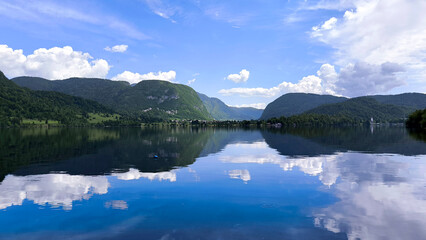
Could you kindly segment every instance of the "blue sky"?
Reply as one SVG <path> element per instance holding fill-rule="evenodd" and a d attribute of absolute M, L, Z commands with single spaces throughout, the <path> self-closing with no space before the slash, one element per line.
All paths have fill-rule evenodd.
<path fill-rule="evenodd" d="M 51 79 L 61 79 L 74 76 L 107 78 L 117 80 L 126 80 L 133 83 L 146 79 L 156 78 L 189 85 L 199 92 L 221 99 L 229 105 L 248 105 L 261 107 L 288 92 L 307 92 L 348 96 L 394 93 L 411 91 L 426 92 L 426 38 L 425 19 L 426 5 L 424 1 L 385 0 L 283 1 L 276 0 L 208 1 L 129 0 L 89 1 L 6 1 L 0 2 L 0 69 L 10 78 L 23 75 L 39 76 Z"/>

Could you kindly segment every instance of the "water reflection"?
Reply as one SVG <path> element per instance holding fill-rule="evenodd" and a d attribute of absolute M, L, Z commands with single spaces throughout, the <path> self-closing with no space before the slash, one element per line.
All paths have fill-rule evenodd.
<path fill-rule="evenodd" d="M 44 206 L 48 204 L 54 207 L 61 207 L 66 210 L 72 210 L 72 203 L 75 201 L 87 200 L 94 194 L 106 194 L 108 191 L 109 183 L 106 177 L 102 176 L 93 177 L 89 176 L 72 176 L 68 174 L 45 174 L 43 175 L 15 176 L 9 175 L 4 179 L 0 186 L 0 209 L 4 209 L 11 206 L 22 205 L 24 200 L 28 200 L 36 204 Z"/>
<path fill-rule="evenodd" d="M 235 179 L 240 179 L 244 181 L 246 183 L 251 180 L 250 172 L 246 169 L 240 170 L 241 169 L 237 169 L 235 170 L 231 170 L 228 172 L 230 177 L 230 178 Z"/>
<path fill-rule="evenodd" d="M 326 208 L 315 211 L 315 224 L 334 232 L 346 232 L 349 239 L 423 239 L 426 235 L 426 194 L 424 190 L 426 183 L 424 156 L 415 159 L 393 155 L 374 155 L 346 154 L 336 163 L 341 181 L 337 183 L 333 192 L 341 201 Z"/>
<path fill-rule="evenodd" d="M 384 127 L 380 128 L 376 128 L 372 134 L 368 128 L 323 128 L 285 129 L 269 131 L 262 131 L 262 135 L 268 145 L 272 148 L 276 149 L 281 155 L 290 156 L 308 156 L 331 155 L 337 152 L 341 152 L 354 151 L 366 153 L 392 153 L 409 156 L 426 154 L 425 144 L 421 141 L 417 141 L 413 134 L 407 134 L 407 129 L 400 127 Z"/>
<path fill-rule="evenodd" d="M 267 164 L 274 164 L 279 166 L 283 171 L 291 171 L 295 168 L 309 175 L 315 176 L 319 176 L 319 178 L 324 184 L 329 186 L 335 183 L 339 175 L 336 169 L 335 163 L 341 154 L 341 153 L 329 156 L 311 157 L 301 157 L 297 158 L 279 155 L 276 150 L 272 149 L 264 142 L 256 142 L 254 143 L 247 143 L 231 144 L 226 147 L 225 151 L 230 154 L 227 155 L 223 154 L 218 159 L 226 163 L 238 163 L 242 164 L 246 163 Z"/>
<path fill-rule="evenodd" d="M 378 154 L 367 154 L 352 152 L 342 152 L 324 156 L 312 157 L 295 157 L 277 155 L 265 144 L 261 142 L 250 144 L 231 144 L 224 150 L 229 150 L 230 155 L 223 155 L 218 158 L 222 161 L 228 163 L 238 163 L 275 164 L 280 166 L 285 171 L 290 171 L 296 168 L 308 175 L 317 176 L 320 181 L 328 187 L 335 186 L 330 191 L 341 200 L 328 207 L 315 210 L 313 214 L 315 216 L 314 223 L 316 227 L 321 227 L 335 233 L 346 233 L 349 239 L 423 239 L 426 235 L 426 193 L 424 189 L 426 185 L 426 155 L 420 155 L 415 158 L 400 155 Z M 425 151 L 424 145 L 419 151 Z"/>
<path fill-rule="evenodd" d="M 140 239 L 141 235 L 148 239 L 393 239 L 423 239 L 426 235 L 426 193 L 424 189 L 426 185 L 426 143 L 413 138 L 402 128 L 327 129 L 247 130 L 238 129 L 188 128 L 136 129 L 16 129 L 0 131 L 0 162 L 3 179 L 0 186 L 0 238 L 13 239 L 45 239 L 53 236 L 58 239 Z"/>
<path fill-rule="evenodd" d="M 105 203 L 105 206 L 106 208 L 110 208 L 120 210 L 124 210 L 128 209 L 128 205 L 127 202 L 126 202 L 122 200 L 112 200 L 114 201 L 109 201 Z"/>
<path fill-rule="evenodd" d="M 152 181 L 155 180 L 164 181 L 162 180 L 167 180 L 171 182 L 175 182 L 176 180 L 176 171 L 165 172 L 147 173 L 141 172 L 137 169 L 131 168 L 128 172 L 124 173 L 113 173 L 112 175 L 117 177 L 118 179 L 123 180 L 136 180 L 142 178 L 146 178 Z"/>
<path fill-rule="evenodd" d="M 73 202 L 91 199 L 94 194 L 102 195 L 107 194 L 110 186 L 109 179 L 105 176 L 90 176 L 62 174 L 43 174 L 39 175 L 17 176 L 12 175 L 8 175 L 0 185 L 0 209 L 4 209 L 8 207 L 20 205 L 26 200 L 42 206 L 61 207 L 65 210 L 72 210 Z M 123 173 L 114 173 L 111 175 L 120 180 L 136 180 L 141 178 L 145 178 L 151 181 L 168 181 L 172 182 L 176 181 L 176 175 L 175 171 L 167 172 L 147 173 L 141 172 L 136 169 L 131 169 L 127 172 Z M 111 201 L 107 206 L 116 209 L 123 209 L 124 204 L 119 207 L 119 202 Z"/>

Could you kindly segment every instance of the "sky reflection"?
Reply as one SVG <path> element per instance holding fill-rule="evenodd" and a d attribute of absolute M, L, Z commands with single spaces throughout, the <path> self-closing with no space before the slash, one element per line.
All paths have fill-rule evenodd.
<path fill-rule="evenodd" d="M 66 171 L 66 166 L 72 166 L 73 171 L 77 172 L 73 160 L 82 165 L 81 157 L 71 158 L 67 164 L 48 163 L 40 168 L 36 165 L 26 167 L 24 173 L 39 173 L 23 175 L 21 171 L 7 175 L 0 185 L 0 239 L 46 239 L 48 235 L 60 239 L 139 239 L 141 235 L 148 239 L 275 239 L 285 236 L 289 239 L 420 239 L 426 237 L 426 194 L 424 190 L 426 185 L 426 155 L 402 155 L 394 153 L 369 153 L 328 148 L 329 154 L 285 155 L 286 147 L 295 147 L 294 143 L 287 145 L 289 137 L 284 135 L 285 142 L 280 144 L 280 135 L 274 135 L 274 144 L 270 145 L 266 140 L 259 139 L 260 132 L 219 132 L 202 139 L 208 148 L 195 144 L 193 150 L 200 155 L 195 161 L 191 160 L 193 153 L 188 149 L 167 145 L 171 152 L 181 155 L 182 164 L 170 167 L 171 158 L 161 144 L 150 149 L 149 153 L 162 152 L 164 157 L 131 159 L 131 165 L 124 162 L 117 163 L 123 169 L 93 175 L 75 174 Z M 110 148 L 101 148 L 84 156 L 85 162 L 94 159 L 99 163 L 107 156 L 115 164 L 115 157 L 124 155 L 128 159 L 124 152 L 112 152 Z M 64 172 L 39 174 L 40 169 L 54 169 L 61 168 Z M 180 138 L 161 137 L 168 144 L 179 144 Z M 146 164 L 158 171 L 144 171 L 137 167 Z M 303 138 L 298 138 L 298 153 L 303 153 Z M 93 164 L 88 164 L 91 173 L 98 173 Z M 128 147 L 126 151 L 142 146 L 136 144 Z M 325 153 L 317 142 L 319 153 Z M 153 138 L 151 147 L 158 142 Z M 235 135 L 248 137 L 236 139 Z M 182 134 L 186 140 L 188 135 Z"/>
<path fill-rule="evenodd" d="M 61 207 L 65 210 L 72 210 L 73 202 L 77 201 L 88 200 L 95 194 L 100 195 L 107 194 L 110 187 L 110 183 L 107 176 L 90 176 L 61 174 L 43 174 L 39 175 L 17 176 L 12 175 L 8 175 L 0 185 L 0 209 L 4 209 L 13 206 L 22 205 L 24 200 L 28 200 L 38 205 L 49 205 L 52 207 Z M 154 173 L 145 173 L 141 172 L 136 169 L 131 169 L 127 172 L 123 173 L 114 173 L 113 176 L 120 180 L 136 180 L 141 178 L 145 178 L 151 181 L 155 180 L 162 181 L 164 180 L 172 182 L 176 181 L 176 175 L 175 171 Z M 113 201 L 105 205 L 115 209 L 127 209 L 127 205 L 120 202 Z"/>
<path fill-rule="evenodd" d="M 315 226 L 322 227 L 334 232 L 346 232 L 349 239 L 423 239 L 426 235 L 426 194 L 425 190 L 426 182 L 424 156 L 415 159 L 396 155 L 388 156 L 364 156 L 357 154 L 352 154 L 342 161 L 338 162 L 339 175 L 342 181 L 336 184 L 334 193 L 341 201 L 326 208 L 315 211 Z"/>
<path fill-rule="evenodd" d="M 303 157 L 295 158 L 273 154 L 274 150 L 262 142 L 252 143 L 229 144 L 218 158 L 225 163 L 276 164 L 285 171 L 297 170 L 312 176 L 317 176 L 322 183 L 329 187 L 334 185 L 332 192 L 341 200 L 327 208 L 315 209 L 314 214 L 314 223 L 316 227 L 321 227 L 335 233 L 345 232 L 349 239 L 420 239 L 426 236 L 426 194 L 424 190 L 426 185 L 426 173 L 425 155 L 421 155 L 414 158 L 400 155 L 372 154 L 366 154 L 353 152 L 339 153 L 332 155 L 316 157 Z"/>
<path fill-rule="evenodd" d="M 104 176 L 98 176 L 94 177 L 90 176 L 73 176 L 66 174 L 47 174 L 43 175 L 18 176 L 8 175 L 3 181 L 0 186 L 0 210 L 15 205 L 22 205 L 24 200 L 28 200 L 34 202 L 34 204 L 43 205 L 49 204 L 53 207 L 61 207 L 66 210 L 71 210 L 73 201 L 86 200 L 90 198 L 94 194 L 106 194 L 110 185 L 106 177 Z"/>

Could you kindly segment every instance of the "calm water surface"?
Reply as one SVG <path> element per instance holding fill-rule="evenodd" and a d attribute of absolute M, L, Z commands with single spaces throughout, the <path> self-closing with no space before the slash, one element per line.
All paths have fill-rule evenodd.
<path fill-rule="evenodd" d="M 404 128 L 348 129 L 298 129 L 275 131 L 260 130 L 183 128 L 143 129 L 134 128 L 112 129 L 59 129 L 0 129 L 0 239 L 271 239 L 426 239 L 426 144 L 424 136 L 409 134 Z"/>

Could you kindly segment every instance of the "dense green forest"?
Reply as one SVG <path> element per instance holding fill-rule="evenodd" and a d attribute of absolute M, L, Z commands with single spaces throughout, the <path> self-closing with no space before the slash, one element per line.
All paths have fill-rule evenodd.
<path fill-rule="evenodd" d="M 96 101 L 108 107 L 110 107 L 120 114 L 140 119 L 143 121 L 159 121 L 171 119 L 187 119 L 210 120 L 214 119 L 210 115 L 195 91 L 191 88 L 185 85 L 156 80 L 151 80 L 143 81 L 133 86 L 126 82 L 92 78 L 73 78 L 62 80 L 52 81 L 41 78 L 27 77 L 20 77 L 12 79 L 18 85 L 35 90 L 44 90 L 55 91 Z"/>
<path fill-rule="evenodd" d="M 333 126 L 331 125 L 340 126 L 344 126 L 357 125 L 366 123 L 365 121 L 361 121 L 345 116 L 334 116 L 322 114 L 301 114 L 299 115 L 294 115 L 287 118 L 283 116 L 279 118 L 272 118 L 266 121 L 267 123 L 272 124 L 280 124 L 285 127 L 302 126 Z"/>
<path fill-rule="evenodd" d="M 337 97 L 328 95 L 323 95 L 299 93 L 290 93 L 282 96 L 269 104 L 265 109 L 262 115 L 261 119 L 266 120 L 274 117 L 277 118 L 282 116 L 289 117 L 300 114 L 322 114 L 336 116 L 343 116 L 359 120 L 366 120 L 372 117 L 378 121 L 402 121 L 412 112 L 417 109 L 421 109 L 426 108 L 426 94 L 416 93 L 407 93 L 395 95 L 377 95 L 361 97 L 349 99 L 341 97 Z"/>
<path fill-rule="evenodd" d="M 359 122 L 368 121 L 373 118 L 375 122 L 382 122 L 397 121 L 404 122 L 404 120 L 409 114 L 415 110 L 414 108 L 379 103 L 378 101 L 372 98 L 368 97 L 358 97 L 360 98 L 355 98 L 339 103 L 322 105 L 316 108 L 310 110 L 305 113 L 308 114 L 320 114 L 339 117 L 346 117 L 354 120 Z"/>
<path fill-rule="evenodd" d="M 404 94 L 390 95 L 378 95 L 366 96 L 374 99 L 381 103 L 385 104 L 389 104 L 399 106 L 407 107 L 415 109 L 421 109 L 426 108 L 426 94 L 418 93 L 402 93 Z"/>
<path fill-rule="evenodd" d="M 291 93 L 285 94 L 269 104 L 264 111 L 252 108 L 240 108 L 230 107 L 217 98 L 211 98 L 203 94 L 195 92 L 191 87 L 185 85 L 156 80 L 146 80 L 133 85 L 123 81 L 113 81 L 105 79 L 87 78 L 74 78 L 52 81 L 41 78 L 31 77 L 20 77 L 12 79 L 18 85 L 41 91 L 34 91 L 16 86 L 13 82 L 6 79 L 2 84 L 7 87 L 2 88 L 1 121 L 3 125 L 12 125 L 34 123 L 56 123 L 77 125 L 86 123 L 111 126 L 130 125 L 139 125 L 145 123 L 161 122 L 168 125 L 254 126 L 279 123 L 285 126 L 309 126 L 350 125 L 369 124 L 371 117 L 377 123 L 402 123 L 407 119 L 409 114 L 418 109 L 426 108 L 426 94 L 414 93 L 408 93 L 396 95 L 377 95 L 354 98 L 350 99 L 336 96 L 298 93 Z M 69 94 L 77 97 L 72 97 L 61 93 Z"/>
<path fill-rule="evenodd" d="M 407 124 L 407 127 L 415 129 L 421 129 L 426 131 L 426 109 L 422 109 L 424 110 L 418 110 L 412 113 L 409 117 L 406 124 Z"/>
<path fill-rule="evenodd" d="M 179 84 L 174 84 L 166 81 L 152 80 L 146 80 L 139 83 L 119 95 L 113 107 L 119 111 L 125 111 L 126 114 L 137 116 L 146 116 L 150 118 L 173 119 L 187 119 L 212 120 L 212 118 L 199 98 L 196 92 L 191 88 L 185 85 Z"/>
<path fill-rule="evenodd" d="M 216 120 L 242 120 L 259 119 L 263 111 L 264 110 L 248 107 L 240 107 L 242 108 L 235 107 L 231 107 L 227 105 L 219 99 L 210 97 L 200 93 L 198 94 L 200 98 L 206 107 L 210 115 Z"/>
<path fill-rule="evenodd" d="M 84 99 L 79 97 L 75 97 L 56 92 L 42 91 L 33 91 L 26 88 L 19 87 L 14 83 L 6 78 L 2 72 L 0 72 L 0 126 L 20 125 L 24 123 L 48 123 L 71 124 L 76 125 L 89 123 L 89 113 L 96 114 L 96 116 L 109 116 L 113 114 L 112 110 L 94 101 Z"/>
<path fill-rule="evenodd" d="M 265 120 L 275 117 L 279 117 L 283 116 L 288 117 L 295 115 L 301 114 L 309 110 L 324 104 L 336 103 L 345 101 L 347 98 L 328 95 L 324 95 L 301 93 L 289 93 L 283 95 L 267 105 L 260 118 L 260 119 Z"/>

